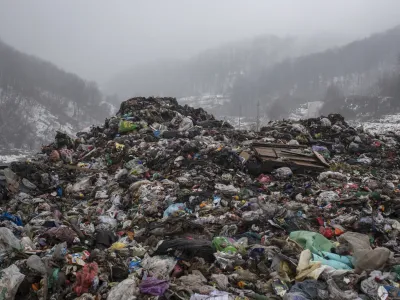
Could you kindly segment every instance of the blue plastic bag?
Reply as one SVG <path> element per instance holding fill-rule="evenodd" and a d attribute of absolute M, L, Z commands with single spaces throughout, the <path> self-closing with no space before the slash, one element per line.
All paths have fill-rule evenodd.
<path fill-rule="evenodd" d="M 341 256 L 337 254 L 333 253 L 327 252 L 322 251 L 322 256 L 316 255 L 318 254 L 313 254 L 313 261 L 318 261 L 322 263 L 323 265 L 327 265 L 332 267 L 336 269 L 341 269 L 348 270 L 353 269 L 352 261 L 352 257 L 350 256 Z"/>
<path fill-rule="evenodd" d="M 175 204 L 171 204 L 164 212 L 163 217 L 165 218 L 170 216 L 178 212 L 184 212 L 186 208 L 186 205 L 183 203 L 173 203 Z"/>
<path fill-rule="evenodd" d="M 13 222 L 14 223 L 19 226 L 23 226 L 23 224 L 22 220 L 18 217 L 11 214 L 7 212 L 3 213 L 0 217 L 0 220 L 9 220 Z"/>

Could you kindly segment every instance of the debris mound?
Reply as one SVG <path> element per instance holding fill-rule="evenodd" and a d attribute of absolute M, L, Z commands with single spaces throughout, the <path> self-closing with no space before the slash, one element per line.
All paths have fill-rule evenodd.
<path fill-rule="evenodd" d="M 226 122 L 218 120 L 204 110 L 179 105 L 174 98 L 133 98 L 122 103 L 116 116 L 73 137 L 57 131 L 54 143 L 43 147 L 41 152 L 28 160 L 13 163 L 0 169 L 0 283 L 2 299 L 189 299 L 193 300 L 212 299 L 394 299 L 400 296 L 400 280 L 399 239 L 400 228 L 399 137 L 394 134 L 373 135 L 360 128 L 353 128 L 339 115 L 296 121 L 283 120 L 270 122 L 258 132 L 236 130 Z"/>

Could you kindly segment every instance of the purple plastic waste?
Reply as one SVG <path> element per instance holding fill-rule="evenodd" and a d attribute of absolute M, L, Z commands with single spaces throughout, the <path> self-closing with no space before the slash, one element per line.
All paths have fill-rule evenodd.
<path fill-rule="evenodd" d="M 150 277 L 145 278 L 147 279 L 142 280 L 142 281 L 139 286 L 140 290 L 140 292 L 144 294 L 148 294 L 156 296 L 162 296 L 169 287 L 169 282 L 165 280 L 160 280 L 156 278 Z"/>

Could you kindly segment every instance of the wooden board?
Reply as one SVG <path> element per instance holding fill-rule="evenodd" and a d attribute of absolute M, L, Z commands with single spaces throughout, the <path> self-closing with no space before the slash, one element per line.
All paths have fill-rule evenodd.
<path fill-rule="evenodd" d="M 262 162 L 266 170 L 269 170 L 273 168 L 284 166 L 289 166 L 294 168 L 303 169 L 307 169 L 322 170 L 330 166 L 323 157 L 318 153 L 314 151 L 310 154 L 302 153 L 301 150 L 306 146 L 279 144 L 268 144 L 256 143 L 252 145 L 256 155 Z"/>

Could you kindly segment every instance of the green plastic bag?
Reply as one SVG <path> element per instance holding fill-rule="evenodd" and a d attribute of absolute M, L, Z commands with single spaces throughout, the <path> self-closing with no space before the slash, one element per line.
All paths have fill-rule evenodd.
<path fill-rule="evenodd" d="M 237 253 L 237 248 L 233 246 L 234 240 L 224 237 L 215 237 L 212 242 L 213 245 L 216 250 L 226 253 L 233 254 Z"/>
<path fill-rule="evenodd" d="M 313 253 L 321 255 L 323 251 L 327 252 L 331 252 L 331 248 L 335 248 L 335 245 L 321 234 L 315 232 L 305 231 L 295 231 L 289 234 L 289 238 L 294 241 L 298 243 L 299 245 L 305 249 L 309 249 Z"/>
<path fill-rule="evenodd" d="M 396 279 L 399 280 L 400 280 L 400 265 L 396 265 L 392 267 L 392 272 L 395 272 L 396 274 Z"/>
<path fill-rule="evenodd" d="M 121 120 L 119 124 L 119 133 L 124 133 L 136 130 L 138 127 L 139 126 L 135 123 L 131 121 L 125 120 Z"/>

